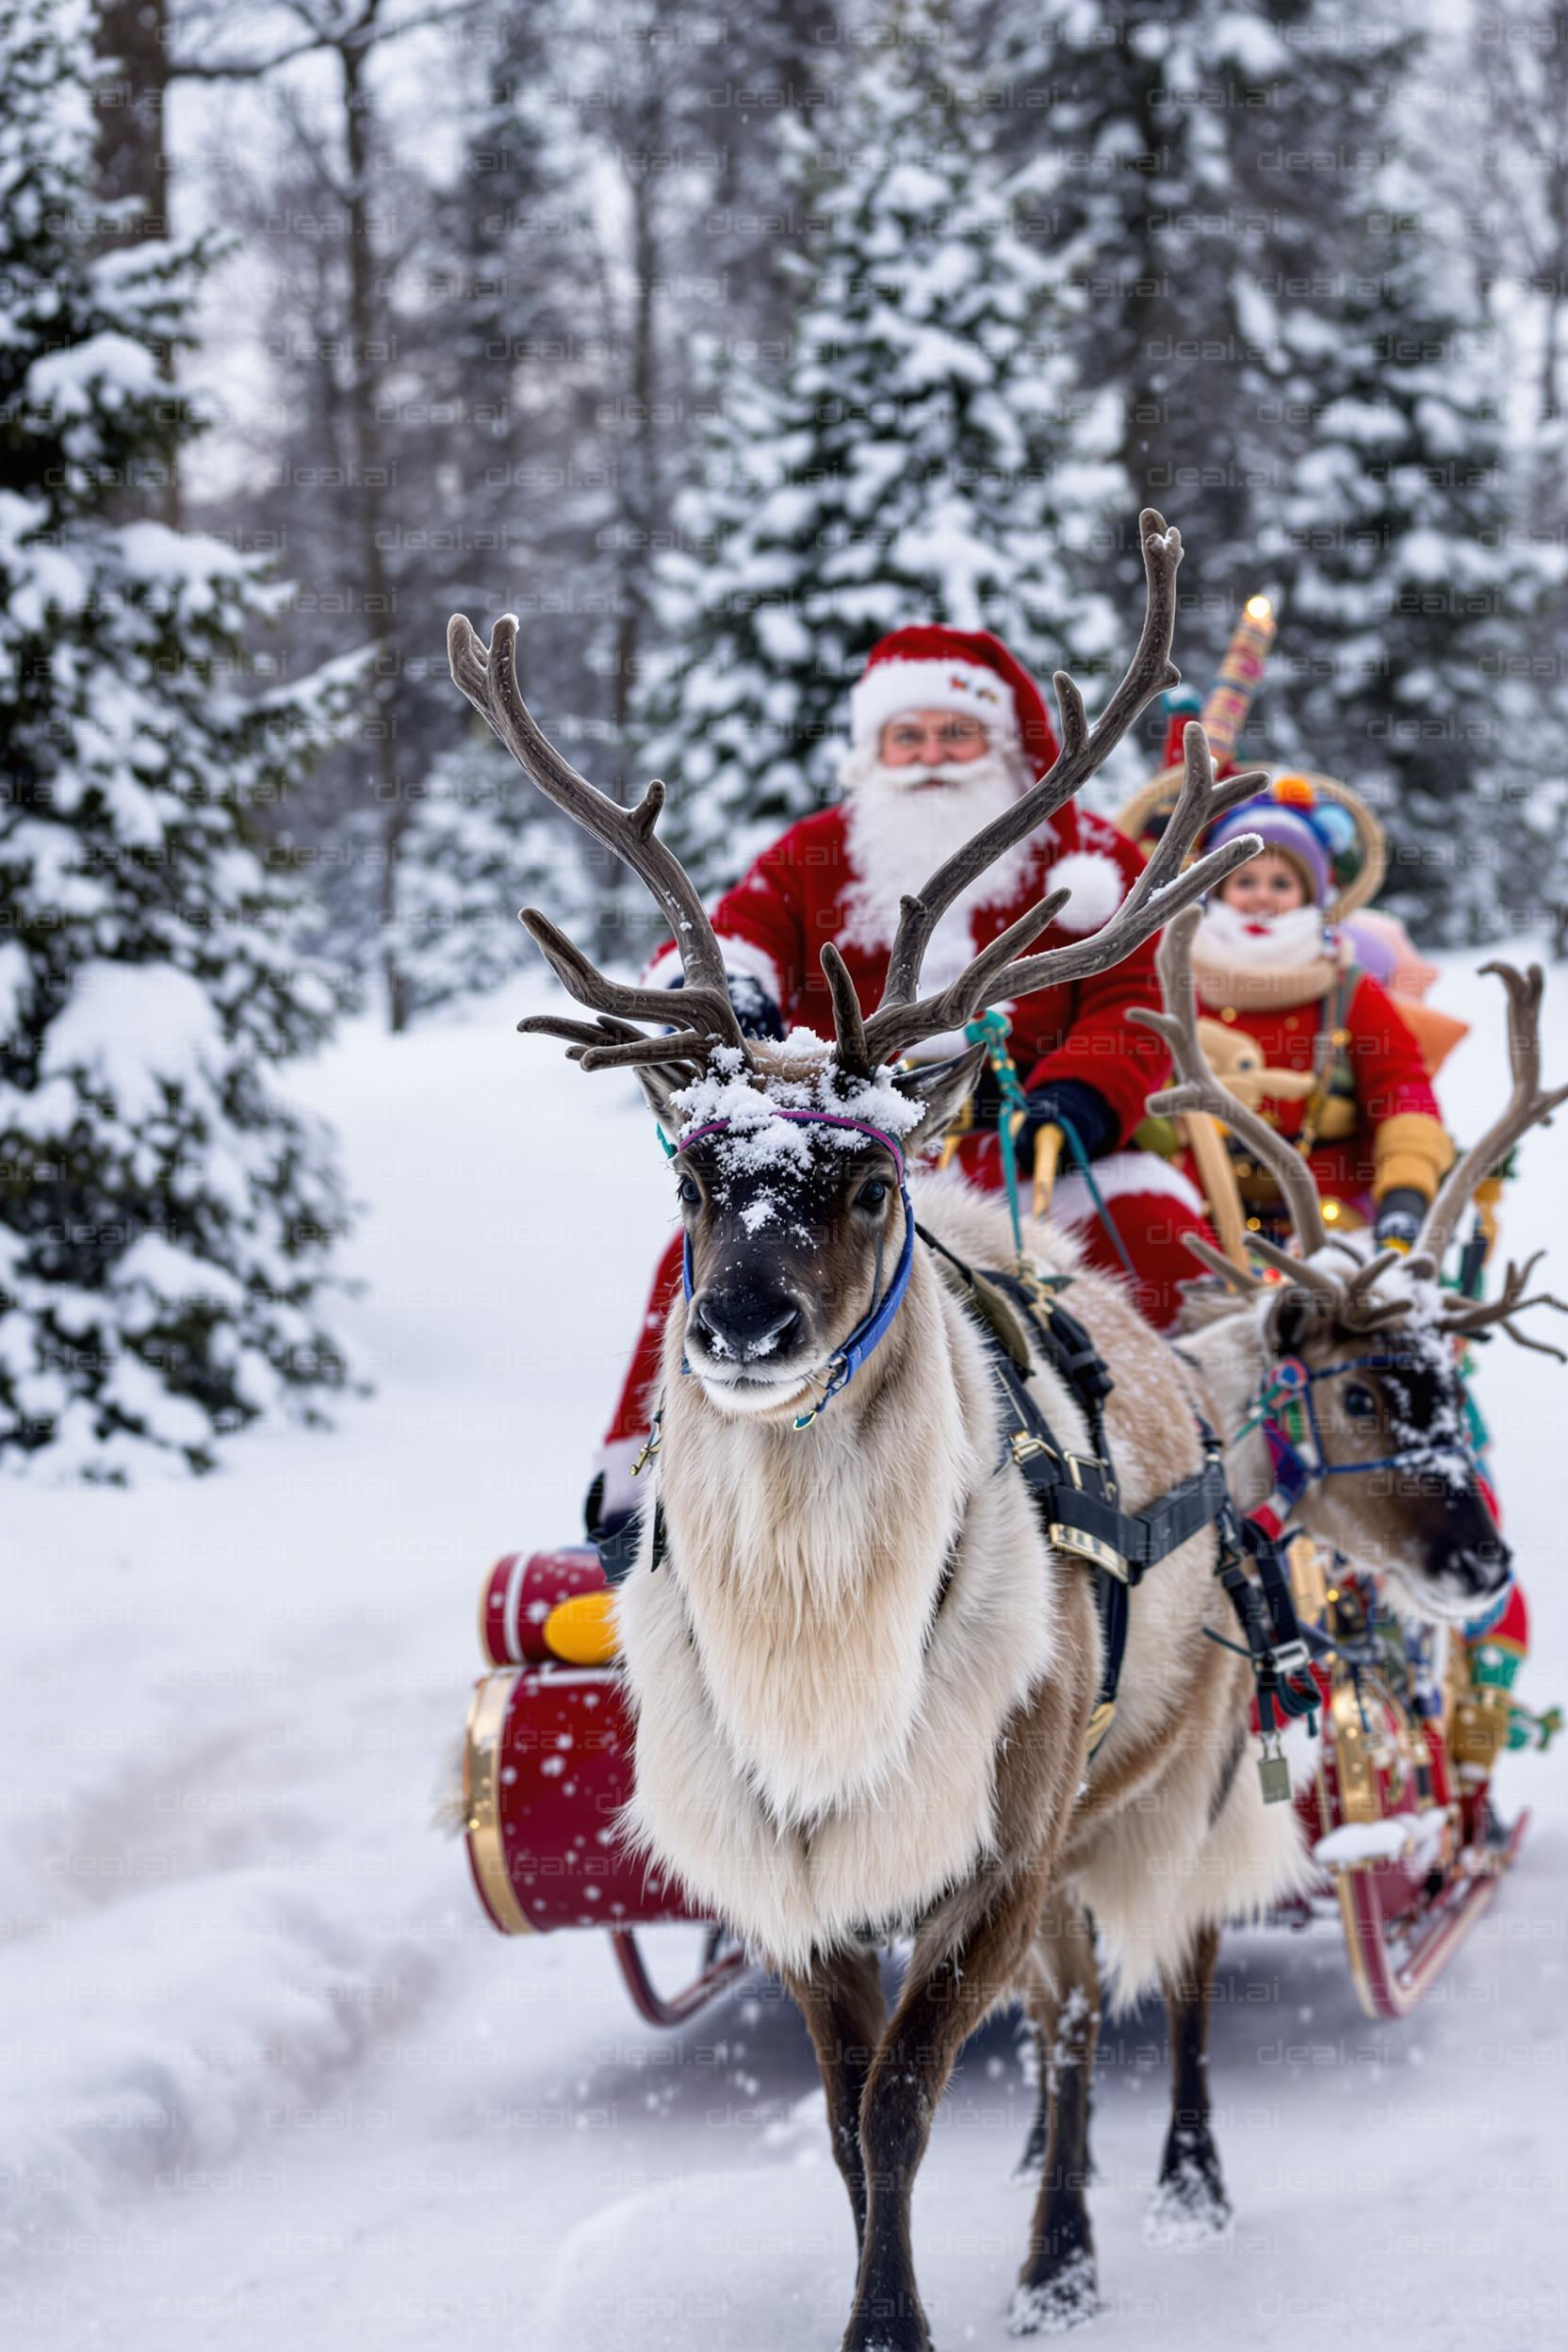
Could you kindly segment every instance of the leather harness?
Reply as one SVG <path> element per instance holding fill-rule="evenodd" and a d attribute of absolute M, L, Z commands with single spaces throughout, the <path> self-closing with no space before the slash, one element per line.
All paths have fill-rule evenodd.
<path fill-rule="evenodd" d="M 923 1226 L 919 1237 L 943 1261 L 944 1278 L 975 1320 L 1007 1415 L 999 1467 L 1017 1466 L 1029 1489 L 1047 1544 L 1084 1560 L 1091 1570 L 1102 1639 L 1102 1674 L 1090 1723 L 1090 1756 L 1103 1740 L 1113 1722 L 1129 1630 L 1129 1596 L 1147 1571 L 1208 1525 L 1219 1527 L 1220 1556 L 1217 1569 L 1247 1640 L 1266 1739 L 1273 1730 L 1275 1714 L 1299 1714 L 1315 1702 L 1315 1688 L 1300 1678 L 1306 1657 L 1277 1548 L 1263 1530 L 1238 1518 L 1225 1478 L 1221 1440 L 1195 1408 L 1204 1458 L 1201 1467 L 1135 1514 L 1123 1511 L 1104 1428 L 1104 1406 L 1115 1383 L 1085 1327 L 1062 1303 L 1055 1290 L 1068 1278 L 1039 1279 L 992 1269 L 977 1273 Z M 1091 1451 L 1081 1452 L 1060 1441 L 1032 1392 L 1031 1335 L 1035 1349 L 1067 1384 L 1088 1426 Z M 608 1583 L 619 1584 L 631 1569 L 640 1535 L 636 1520 L 597 1544 Z M 662 1566 L 668 1546 L 662 1508 L 655 1500 L 649 1570 Z M 1289 1795 L 1282 1761 L 1266 1752 L 1262 1764 L 1266 1795 Z M 956 1563 L 952 1557 L 944 1566 L 933 1624 L 946 1600 Z"/>
<path fill-rule="evenodd" d="M 977 1274 L 923 1227 L 920 1237 L 954 1270 L 950 1277 L 979 1326 L 1012 1427 L 1003 1436 L 1003 1462 L 1012 1462 L 1026 1480 L 1046 1544 L 1089 1564 L 1102 1635 L 1102 1675 L 1090 1723 L 1090 1755 L 1100 1746 L 1113 1721 L 1129 1629 L 1129 1594 L 1150 1568 L 1232 1509 L 1219 1440 L 1202 1415 L 1197 1415 L 1204 1451 L 1203 1466 L 1135 1515 L 1122 1510 L 1102 1414 L 1115 1382 L 1084 1326 L 1063 1305 L 1052 1282 L 992 1269 Z M 1035 1371 L 1020 1315 L 1027 1325 L 1038 1353 L 1067 1384 L 1089 1429 L 1091 1451 L 1081 1453 L 1060 1442 L 1028 1385 Z M 948 1568 L 938 1606 L 939 1610 L 952 1571 Z"/>

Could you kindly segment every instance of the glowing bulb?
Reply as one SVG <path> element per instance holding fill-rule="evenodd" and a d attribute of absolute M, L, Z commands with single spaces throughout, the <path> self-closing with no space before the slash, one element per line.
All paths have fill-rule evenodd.
<path fill-rule="evenodd" d="M 1255 622 L 1266 621 L 1272 617 L 1271 599 L 1263 596 L 1254 596 L 1247 600 L 1244 610 L 1247 617 Z"/>

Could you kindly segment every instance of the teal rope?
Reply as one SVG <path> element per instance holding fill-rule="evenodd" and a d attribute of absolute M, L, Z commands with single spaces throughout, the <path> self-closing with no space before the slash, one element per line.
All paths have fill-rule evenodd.
<path fill-rule="evenodd" d="M 1057 1115 L 1054 1121 L 1062 1131 L 1073 1158 L 1086 1183 L 1100 1220 L 1110 1239 L 1124 1270 L 1135 1284 L 1138 1277 L 1118 1229 L 1111 1217 L 1094 1177 L 1088 1156 L 1073 1123 L 1065 1116 Z"/>
<path fill-rule="evenodd" d="M 1011 1132 L 1011 1114 L 1027 1112 L 1027 1100 L 1006 1041 L 1011 1026 L 1008 1017 L 994 1007 L 966 1025 L 964 1035 L 969 1044 L 984 1044 L 1002 1097 L 998 1116 L 998 1139 L 1017 1258 L 1022 1263 L 1023 1247 L 1017 1169 Z"/>

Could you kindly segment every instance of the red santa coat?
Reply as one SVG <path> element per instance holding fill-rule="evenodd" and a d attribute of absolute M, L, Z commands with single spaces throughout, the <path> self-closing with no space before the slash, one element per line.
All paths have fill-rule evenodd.
<path fill-rule="evenodd" d="M 1321 1196 L 1348 1201 L 1364 1215 L 1369 1211 L 1375 1176 L 1374 1140 L 1378 1128 L 1393 1118 L 1413 1113 L 1438 1120 L 1440 1114 L 1417 1042 L 1386 990 L 1364 973 L 1350 988 L 1341 1026 L 1346 1034 L 1334 1058 L 1349 1070 L 1356 1123 L 1346 1135 L 1316 1143 L 1307 1159 Z M 1313 1070 L 1317 1038 L 1333 1013 L 1332 1000 L 1309 1001 L 1282 1009 L 1232 1007 L 1200 992 L 1200 1011 L 1246 1032 L 1259 1045 L 1267 1068 L 1306 1072 Z M 1300 1136 L 1309 1107 L 1307 1101 L 1286 1101 L 1264 1095 L 1260 1107 L 1272 1125 L 1291 1140 Z"/>
<path fill-rule="evenodd" d="M 835 807 L 800 821 L 764 853 L 714 909 L 713 922 L 730 971 L 759 979 L 779 1008 L 786 1026 L 806 1026 L 829 1038 L 833 1034 L 831 997 L 819 962 L 823 944 L 833 940 L 841 951 L 863 1012 L 875 1010 L 887 974 L 891 939 L 869 945 L 853 917 L 857 873 L 846 809 Z M 1043 989 L 1013 1005 L 1010 1047 L 1026 1089 L 1070 1078 L 1093 1086 L 1112 1108 L 1119 1142 L 1143 1119 L 1146 1095 L 1162 1083 L 1169 1067 L 1158 1038 L 1125 1019 L 1130 1007 L 1160 1003 L 1152 939 L 1113 969 L 1084 982 Z M 972 910 L 969 928 L 975 952 L 988 944 L 1054 888 L 1071 887 L 1073 900 L 1028 953 L 1069 944 L 1102 926 L 1134 883 L 1144 862 L 1135 847 L 1101 818 L 1070 806 L 1058 813 L 1029 847 L 1015 887 L 1003 902 Z M 979 1180 L 996 1182 L 994 1138 L 974 1138 L 965 1148 L 965 1164 Z M 680 969 L 673 944 L 657 958 L 648 976 L 662 982 Z"/>

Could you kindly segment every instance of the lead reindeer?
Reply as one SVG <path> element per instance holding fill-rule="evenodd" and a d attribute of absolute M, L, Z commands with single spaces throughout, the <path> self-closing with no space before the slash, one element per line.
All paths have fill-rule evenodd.
<path fill-rule="evenodd" d="M 487 655 L 461 617 L 449 631 L 453 678 L 545 793 L 642 876 L 675 931 L 686 972 L 682 996 L 612 983 L 537 911 L 523 921 L 590 1022 L 544 1015 L 520 1025 L 563 1038 L 584 1069 L 635 1068 L 666 1137 L 687 1234 L 687 1294 L 668 1317 L 656 1494 L 616 1616 L 637 1729 L 630 1835 L 713 1916 L 731 1921 L 779 1973 L 801 2006 L 818 2055 L 859 2254 L 846 2348 L 912 2352 L 930 2344 L 911 2261 L 910 2189 L 958 2049 L 996 2003 L 1022 2001 L 1048 2054 L 1049 2148 L 1011 2320 L 1019 2333 L 1070 2325 L 1096 2308 L 1081 2153 L 1098 2012 L 1090 1910 L 1130 1993 L 1161 1977 L 1171 2007 L 1176 2103 L 1158 2197 L 1176 2231 L 1218 2226 L 1225 2211 L 1202 2082 L 1203 2005 L 1220 1922 L 1255 1913 L 1304 1881 L 1305 1860 L 1290 1805 L 1267 1807 L 1243 1759 L 1250 1668 L 1202 1634 L 1225 1624 L 1207 1521 L 1169 1550 L 1132 1608 L 1119 1695 L 1110 1710 L 1101 1611 L 1079 1536 L 1043 1522 L 1020 1474 L 1029 1443 L 969 1287 L 942 1256 L 1002 1268 L 1014 1255 L 1004 1214 L 956 1179 L 915 1179 L 933 1248 L 918 1245 L 907 1164 L 936 1140 L 972 1086 L 980 1055 L 913 1069 L 899 1057 L 1001 1001 L 1108 967 L 1253 851 L 1245 840 L 1182 874 L 1185 854 L 1216 814 L 1257 789 L 1251 775 L 1217 786 L 1200 728 L 1188 728 L 1183 794 L 1146 873 L 1101 933 L 1028 956 L 1062 901 L 1045 901 L 938 994 L 919 996 L 921 960 L 941 914 L 969 882 L 1073 795 L 1173 671 L 1168 655 L 1180 537 L 1152 510 L 1140 521 L 1148 601 L 1135 660 L 1092 729 L 1070 680 L 1057 677 L 1063 752 L 1048 774 L 904 902 L 882 1004 L 866 1018 L 833 947 L 823 949 L 838 1034 L 748 1045 L 729 1004 L 721 952 L 693 885 L 655 833 L 662 787 L 627 812 L 595 791 L 543 738 L 516 691 L 514 621 L 498 623 Z M 1075 1271 L 1071 1245 L 1034 1225 L 1025 1244 L 1040 1270 L 1072 1276 L 1071 1307 L 1112 1380 L 1102 1432 L 1036 1313 L 1011 1319 L 1035 1403 L 1087 1478 L 1105 1434 L 1127 1513 L 1205 1482 L 1200 1376 L 1154 1335 L 1114 1282 Z M 902 1993 L 886 2015 L 876 1950 L 895 1936 L 913 1938 Z"/>

